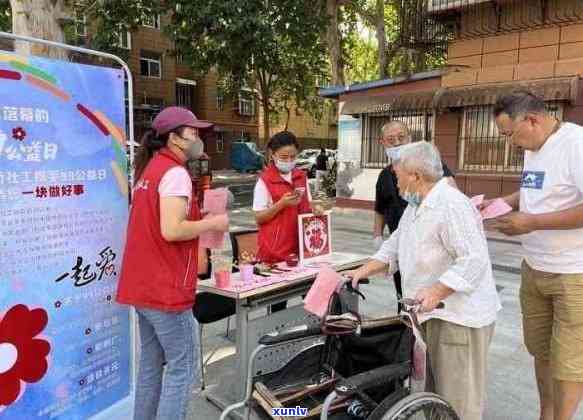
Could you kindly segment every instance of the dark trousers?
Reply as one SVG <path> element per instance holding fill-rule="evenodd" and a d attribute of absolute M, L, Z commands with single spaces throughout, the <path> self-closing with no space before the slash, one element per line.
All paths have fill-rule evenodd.
<path fill-rule="evenodd" d="M 394 285 L 396 290 L 397 298 L 399 300 L 403 297 L 402 292 L 402 286 L 401 275 L 399 271 L 397 271 L 393 276 Z M 402 309 L 402 304 L 398 302 L 397 307 L 398 313 L 400 313 Z"/>

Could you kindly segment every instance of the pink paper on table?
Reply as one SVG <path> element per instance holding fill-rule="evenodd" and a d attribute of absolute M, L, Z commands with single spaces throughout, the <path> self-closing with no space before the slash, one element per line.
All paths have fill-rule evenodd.
<path fill-rule="evenodd" d="M 483 194 L 475 196 L 471 198 L 470 199 L 471 203 L 476 207 L 478 207 L 484 201 L 485 195 Z"/>
<path fill-rule="evenodd" d="M 314 314 L 321 318 L 326 314 L 330 298 L 342 280 L 341 275 L 337 273 L 329 267 L 323 266 L 320 270 L 318 276 L 308 292 L 304 301 L 304 308 L 305 310 Z"/>
<path fill-rule="evenodd" d="M 212 215 L 218 215 L 226 213 L 226 210 L 228 194 L 226 188 L 217 188 L 219 189 L 207 190 L 204 192 L 203 207 L 203 211 Z M 199 240 L 199 246 L 204 248 L 215 249 L 222 248 L 223 245 L 224 233 L 215 231 L 209 231 L 200 235 Z"/>
<path fill-rule="evenodd" d="M 512 207 L 507 204 L 503 199 L 496 199 L 487 207 L 482 210 L 481 213 L 483 219 L 486 220 L 498 217 L 508 213 L 512 211 Z"/>

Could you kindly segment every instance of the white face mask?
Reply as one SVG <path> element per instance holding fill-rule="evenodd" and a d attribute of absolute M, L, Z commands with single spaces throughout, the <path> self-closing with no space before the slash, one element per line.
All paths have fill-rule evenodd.
<path fill-rule="evenodd" d="M 284 174 L 291 172 L 295 167 L 296 166 L 296 162 L 295 160 L 289 161 L 285 161 L 275 160 L 275 165 L 280 172 Z"/>

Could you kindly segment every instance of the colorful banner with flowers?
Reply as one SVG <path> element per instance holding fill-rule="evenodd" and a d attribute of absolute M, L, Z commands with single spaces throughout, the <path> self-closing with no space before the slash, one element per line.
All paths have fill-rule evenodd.
<path fill-rule="evenodd" d="M 130 323 L 128 309 L 113 303 L 125 238 L 128 208 L 127 164 L 125 146 L 124 76 L 121 70 L 0 53 L 0 419 L 88 419 L 127 397 L 130 392 Z"/>

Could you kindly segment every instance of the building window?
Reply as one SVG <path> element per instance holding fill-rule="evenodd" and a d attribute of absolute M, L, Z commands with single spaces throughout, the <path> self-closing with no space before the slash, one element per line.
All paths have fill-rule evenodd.
<path fill-rule="evenodd" d="M 254 96 L 252 92 L 246 90 L 242 90 L 239 94 L 239 103 L 238 110 L 240 115 L 245 116 L 255 116 L 255 103 Z"/>
<path fill-rule="evenodd" d="M 217 111 L 223 111 L 224 109 L 224 104 L 225 98 L 223 90 L 217 87 L 216 101 L 216 105 Z"/>
<path fill-rule="evenodd" d="M 363 137 L 361 153 L 361 166 L 365 168 L 383 168 L 387 166 L 388 162 L 384 148 L 379 142 L 381 135 L 381 129 L 384 124 L 396 120 L 404 122 L 409 128 L 413 141 L 432 141 L 433 137 L 433 121 L 434 117 L 432 111 L 428 110 L 413 110 L 404 112 L 396 111 L 381 115 L 369 114 L 364 116 L 362 129 Z"/>
<path fill-rule="evenodd" d="M 219 153 L 223 153 L 224 151 L 224 133 L 220 132 L 218 134 L 217 132 L 216 145 L 216 152 Z"/>
<path fill-rule="evenodd" d="M 520 148 L 512 145 L 506 137 L 499 134 L 494 117 L 493 105 L 466 107 L 464 111 L 459 144 L 459 168 L 466 172 L 520 173 L 523 167 L 524 151 Z M 546 104 L 548 111 L 558 119 L 562 121 L 563 108 L 562 104 L 557 102 L 550 102 Z"/>
<path fill-rule="evenodd" d="M 84 43 L 87 38 L 87 19 L 86 15 L 80 14 L 79 12 L 75 12 L 74 22 L 75 36 L 79 43 Z"/>
<path fill-rule="evenodd" d="M 156 14 L 151 16 L 146 16 L 143 20 L 143 26 L 152 28 L 156 29 L 160 29 L 161 25 L 160 24 L 160 14 Z"/>
<path fill-rule="evenodd" d="M 129 31 L 121 30 L 120 28 L 120 31 L 118 35 L 118 42 L 117 46 L 122 49 L 131 50 L 131 34 Z"/>
<path fill-rule="evenodd" d="M 161 55 L 156 53 L 143 51 L 142 50 L 140 58 L 140 73 L 142 76 L 156 78 L 161 78 L 161 72 L 162 74 L 161 65 Z"/>
<path fill-rule="evenodd" d="M 196 85 L 195 81 L 184 79 L 177 79 L 176 88 L 176 102 L 178 106 L 184 107 L 188 109 L 192 109 L 194 101 L 194 89 Z"/>

